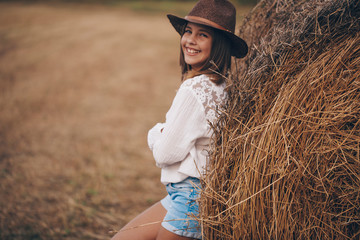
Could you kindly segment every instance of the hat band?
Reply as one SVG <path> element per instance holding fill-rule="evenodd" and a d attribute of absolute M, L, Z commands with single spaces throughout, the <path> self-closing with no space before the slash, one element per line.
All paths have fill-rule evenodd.
<path fill-rule="evenodd" d="M 222 30 L 233 33 L 231 31 L 227 29 L 216 23 L 204 18 L 196 16 L 186 16 L 185 19 L 189 21 L 194 21 L 196 23 L 200 23 L 200 24 L 202 23 L 216 28 Z"/>

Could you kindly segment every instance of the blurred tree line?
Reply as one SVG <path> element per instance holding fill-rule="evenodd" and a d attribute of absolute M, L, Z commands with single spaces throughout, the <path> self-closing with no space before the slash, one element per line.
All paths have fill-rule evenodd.
<path fill-rule="evenodd" d="M 195 2 L 198 0 L 46 0 L 49 2 L 73 2 L 92 3 L 105 3 L 110 2 L 114 3 L 119 2 L 136 2 L 134 1 L 141 2 Z M 260 1 L 261 0 L 230 0 L 231 2 L 236 3 L 242 5 L 240 4 L 250 5 L 254 5 Z M 0 0 L 0 2 L 8 2 L 15 1 L 17 0 Z M 38 2 L 42 0 L 40 0 L 33 0 L 30 2 Z M 29 1 L 19 0 L 21 2 L 27 2 Z"/>
<path fill-rule="evenodd" d="M 39 2 L 43 1 L 44 2 L 69 2 L 88 3 L 117 3 L 124 2 L 195 2 L 198 0 L 44 0 L 34 0 L 30 1 L 24 0 L 0 0 L 0 2 L 16 2 L 14 1 L 21 2 L 29 2 L 27 3 L 34 2 Z M 231 2 L 236 3 L 240 5 L 254 5 L 261 1 L 262 0 L 230 0 Z"/>
<path fill-rule="evenodd" d="M 261 0 L 230 0 L 231 2 L 241 4 L 250 4 L 254 5 L 260 1 Z M 195 2 L 198 0 L 136 0 L 139 1 L 170 1 L 168 2 L 172 1 L 176 1 L 181 2 L 181 1 L 186 2 Z M 135 1 L 133 0 L 113 0 L 116 1 Z"/>
<path fill-rule="evenodd" d="M 198 0 L 111 0 L 115 2 L 118 1 L 118 2 L 135 1 L 142 1 L 146 2 L 157 1 L 165 1 L 172 2 L 170 1 L 185 2 L 195 2 Z M 231 2 L 241 4 L 255 4 L 259 2 L 261 0 L 230 0 Z M 88 1 L 96 1 L 100 2 L 105 1 L 107 0 L 78 0 L 81 1 L 85 2 Z"/>
<path fill-rule="evenodd" d="M 241 4 L 250 4 L 254 5 L 258 3 L 261 0 L 230 0 L 231 2 Z M 195 2 L 198 0 L 141 0 L 144 1 L 177 1 L 182 2 L 180 1 L 187 2 Z M 132 1 L 130 0 L 117 0 L 120 1 Z"/>

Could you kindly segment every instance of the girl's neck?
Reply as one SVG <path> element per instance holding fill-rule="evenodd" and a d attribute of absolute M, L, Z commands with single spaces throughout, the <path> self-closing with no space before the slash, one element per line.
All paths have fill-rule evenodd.
<path fill-rule="evenodd" d="M 208 69 L 206 70 L 199 70 L 201 71 L 191 70 L 187 71 L 183 76 L 183 81 L 203 74 L 208 76 L 212 82 L 217 83 L 215 84 L 220 84 L 224 81 L 223 77 L 219 74 L 213 71 L 213 70 Z"/>

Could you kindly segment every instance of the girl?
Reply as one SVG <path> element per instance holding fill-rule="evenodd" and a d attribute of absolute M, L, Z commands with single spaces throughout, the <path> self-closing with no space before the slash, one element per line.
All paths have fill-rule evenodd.
<path fill-rule="evenodd" d="M 222 105 L 226 99 L 225 80 L 231 64 L 231 55 L 240 58 L 247 54 L 247 45 L 242 39 L 234 35 L 236 16 L 236 9 L 228 0 L 200 0 L 185 18 L 168 15 L 169 20 L 181 37 L 180 44 L 180 61 L 183 82 L 180 87 L 166 116 L 166 122 L 157 124 L 148 132 L 148 144 L 153 153 L 157 166 L 161 168 L 161 181 L 166 187 L 168 194 L 165 198 L 148 209 L 130 222 L 113 237 L 114 240 L 155 239 L 201 239 L 201 229 L 194 217 L 198 214 L 198 205 L 197 200 L 201 186 L 199 179 L 206 171 L 207 155 L 212 132 L 209 122 L 216 121 L 216 107 Z"/>

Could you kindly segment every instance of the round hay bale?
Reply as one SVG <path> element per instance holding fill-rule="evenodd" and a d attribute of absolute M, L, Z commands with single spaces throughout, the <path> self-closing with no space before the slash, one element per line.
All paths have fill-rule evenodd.
<path fill-rule="evenodd" d="M 317 0 L 311 1 L 268 0 L 261 1 L 244 23 L 240 31 L 251 47 L 249 57 L 237 65 L 242 68 L 234 72 L 229 90 L 229 98 L 218 121 L 214 126 L 214 142 L 210 160 L 209 172 L 203 180 L 203 190 L 200 201 L 201 211 L 200 221 L 202 222 L 204 239 L 358 239 L 360 235 L 360 65 L 360 2 L 356 0 Z"/>

